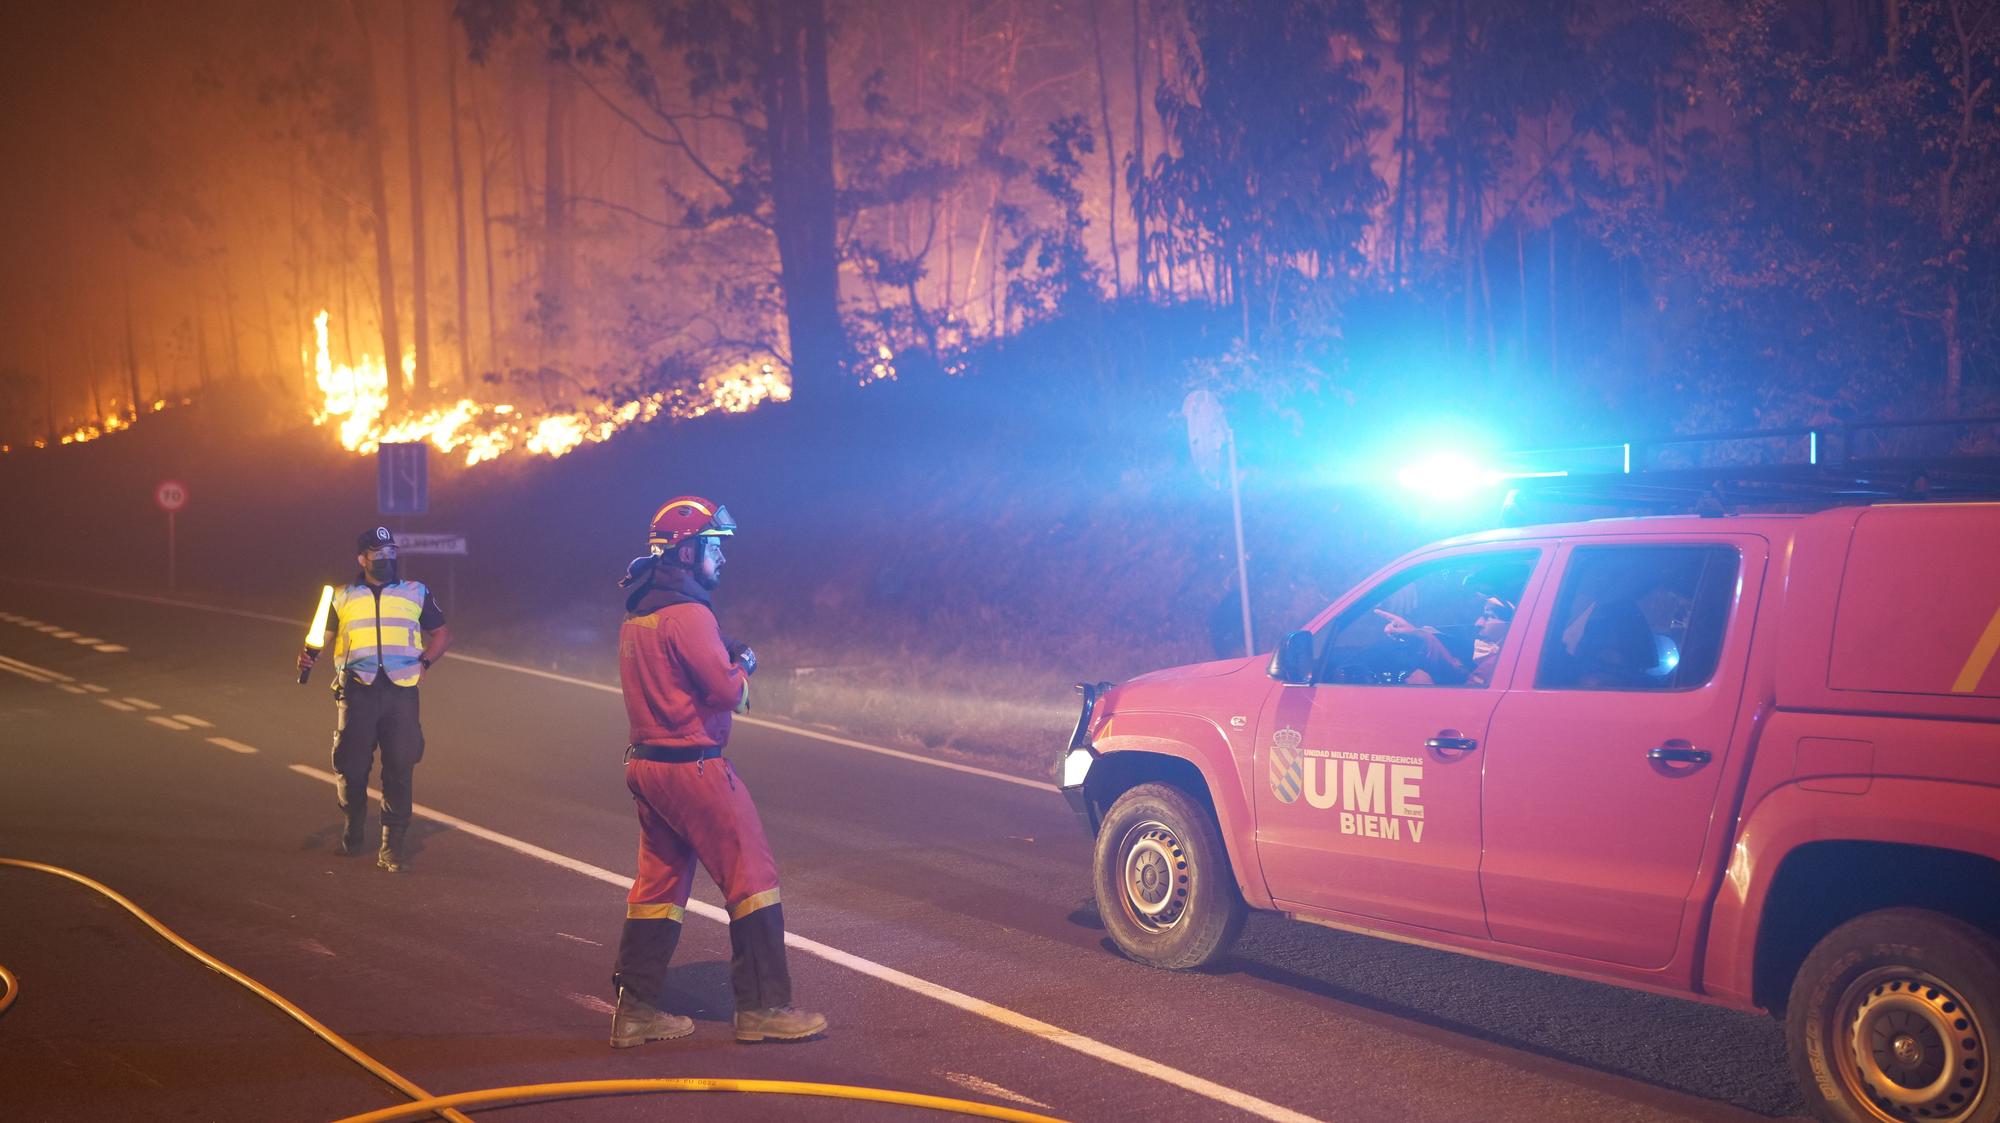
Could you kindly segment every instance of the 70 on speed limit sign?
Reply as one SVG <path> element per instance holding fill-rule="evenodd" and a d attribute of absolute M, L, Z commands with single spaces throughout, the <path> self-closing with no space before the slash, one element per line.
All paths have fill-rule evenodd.
<path fill-rule="evenodd" d="M 176 512 L 186 505 L 188 498 L 188 491 L 185 485 L 175 480 L 165 480 L 158 485 L 155 492 L 156 504 L 164 511 L 171 513 Z"/>

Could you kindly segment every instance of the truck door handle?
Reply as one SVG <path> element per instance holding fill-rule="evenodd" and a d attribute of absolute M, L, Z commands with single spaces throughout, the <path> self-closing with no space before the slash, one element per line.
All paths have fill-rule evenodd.
<path fill-rule="evenodd" d="M 1473 738 L 1458 736 L 1438 736 L 1426 740 L 1425 747 L 1434 752 L 1469 752 L 1477 749 L 1478 741 Z"/>
<path fill-rule="evenodd" d="M 1708 751 L 1682 745 L 1663 745 L 1650 749 L 1647 755 L 1650 761 L 1661 763 L 1704 765 L 1710 762 L 1712 754 Z"/>

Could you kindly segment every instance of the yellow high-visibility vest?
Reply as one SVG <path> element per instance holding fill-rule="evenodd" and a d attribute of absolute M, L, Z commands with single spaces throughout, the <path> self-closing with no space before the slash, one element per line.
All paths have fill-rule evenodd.
<path fill-rule="evenodd" d="M 392 682 L 400 686 L 416 686 L 422 674 L 420 618 L 427 591 L 421 582 L 399 581 L 376 590 L 365 584 L 354 584 L 336 590 L 332 605 L 339 622 L 339 633 L 335 644 L 336 686 L 350 673 L 362 683 L 373 683 L 378 673 L 386 668 Z"/>

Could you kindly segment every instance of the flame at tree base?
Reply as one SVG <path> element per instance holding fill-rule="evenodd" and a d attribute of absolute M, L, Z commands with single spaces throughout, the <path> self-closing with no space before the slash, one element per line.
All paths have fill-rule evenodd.
<path fill-rule="evenodd" d="M 313 416 L 315 426 L 335 425 L 342 445 L 351 451 L 369 454 L 385 443 L 426 441 L 445 453 L 463 452 L 468 467 L 494 459 L 514 450 L 557 458 L 585 443 L 600 443 L 619 431 L 663 415 L 683 420 L 712 412 L 745 412 L 769 401 L 782 402 L 791 398 L 790 380 L 770 362 L 743 361 L 704 379 L 698 391 L 661 391 L 620 403 L 607 403 L 576 411 L 533 414 L 511 404 L 486 404 L 467 399 L 389 418 L 387 367 L 373 356 L 362 355 L 357 365 L 333 364 L 328 349 L 328 312 L 315 316 L 316 350 L 309 364 L 323 399 Z M 404 355 L 400 374 L 406 388 L 414 375 L 414 355 Z"/>

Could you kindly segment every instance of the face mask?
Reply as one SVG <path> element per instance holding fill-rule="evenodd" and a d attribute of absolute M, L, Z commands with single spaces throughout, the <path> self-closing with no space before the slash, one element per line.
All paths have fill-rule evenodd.
<path fill-rule="evenodd" d="M 392 558 L 378 558 L 369 560 L 366 567 L 366 573 L 371 580 L 380 584 L 394 583 L 397 579 L 397 561 Z"/>

